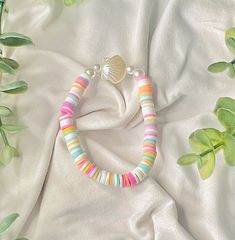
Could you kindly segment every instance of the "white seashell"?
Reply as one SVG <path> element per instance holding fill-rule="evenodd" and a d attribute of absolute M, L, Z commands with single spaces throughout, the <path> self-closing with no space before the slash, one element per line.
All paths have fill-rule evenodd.
<path fill-rule="evenodd" d="M 114 57 L 104 59 L 104 62 L 102 66 L 101 77 L 103 80 L 107 80 L 112 82 L 112 83 L 116 84 L 120 82 L 125 78 L 126 72 L 126 65 L 124 61 L 119 55 L 112 56 Z"/>

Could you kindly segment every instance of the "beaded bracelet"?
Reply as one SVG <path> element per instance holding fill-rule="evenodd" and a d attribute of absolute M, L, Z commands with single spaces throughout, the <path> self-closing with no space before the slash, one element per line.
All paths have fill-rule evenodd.
<path fill-rule="evenodd" d="M 118 187 L 132 187 L 142 182 L 149 173 L 154 163 L 156 156 L 157 127 L 156 124 L 156 113 L 152 96 L 152 84 L 148 76 L 142 70 L 136 69 L 132 66 L 126 67 L 126 64 L 120 56 L 117 55 L 113 57 L 105 59 L 103 65 L 96 64 L 92 67 L 85 70 L 75 81 L 70 91 L 61 107 L 60 126 L 68 149 L 74 162 L 80 171 L 97 182 L 107 185 Z M 140 103 L 144 121 L 143 159 L 137 166 L 136 168 L 131 171 L 121 174 L 99 169 L 95 163 L 89 160 L 87 153 L 83 149 L 80 143 L 74 117 L 74 111 L 85 90 L 97 73 L 101 73 L 101 78 L 104 80 L 108 80 L 116 84 L 123 80 L 127 74 L 133 75 L 138 87 Z"/>

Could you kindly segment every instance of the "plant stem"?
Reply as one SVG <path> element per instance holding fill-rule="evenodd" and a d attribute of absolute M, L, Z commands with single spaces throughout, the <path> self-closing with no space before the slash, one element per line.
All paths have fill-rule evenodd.
<path fill-rule="evenodd" d="M 9 143 L 4 130 L 1 128 L 2 124 L 2 121 L 0 117 L 0 132 L 5 145 L 5 146 L 9 145 Z"/>
<path fill-rule="evenodd" d="M 5 0 L 0 0 L 0 34 L 2 34 L 2 17 L 4 8 Z M 4 130 L 0 128 L 0 134 L 1 134 L 3 141 L 5 145 L 5 146 L 9 145 L 9 143 Z M 2 120 L 0 116 L 0 127 L 2 126 Z M 2 49 L 0 49 L 0 56 L 2 56 Z M 0 74 L 0 83 L 2 79 L 2 74 Z"/>
<path fill-rule="evenodd" d="M 6 0 L 0 0 L 0 34 L 2 34 L 2 22 L 3 12 L 5 1 Z"/>
<path fill-rule="evenodd" d="M 220 142 L 213 146 L 213 149 L 210 149 L 200 154 L 201 158 L 202 157 L 215 150 L 222 146 L 224 143 L 225 142 Z"/>

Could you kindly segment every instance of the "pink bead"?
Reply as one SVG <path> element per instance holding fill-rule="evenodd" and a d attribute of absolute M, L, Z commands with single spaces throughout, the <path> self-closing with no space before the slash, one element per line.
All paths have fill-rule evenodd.
<path fill-rule="evenodd" d="M 140 75 L 137 77 L 134 78 L 138 81 L 145 80 L 149 80 L 149 77 L 147 75 L 143 74 L 141 75 Z"/>
<path fill-rule="evenodd" d="M 155 147 L 143 147 L 144 151 L 150 152 L 154 154 L 156 154 L 156 150 Z"/>
<path fill-rule="evenodd" d="M 120 175 L 122 176 L 122 187 L 126 187 L 126 184 L 124 174 Z"/>
<path fill-rule="evenodd" d="M 89 169 L 86 174 L 89 176 L 92 172 L 96 166 L 94 163 L 92 163 Z"/>
<path fill-rule="evenodd" d="M 72 114 L 74 110 L 74 106 L 68 102 L 64 102 L 61 108 L 61 114 L 64 114 L 62 115 L 67 114 Z"/>
<path fill-rule="evenodd" d="M 127 175 L 131 183 L 131 186 L 135 186 L 137 183 L 136 179 L 130 171 Z"/>
<path fill-rule="evenodd" d="M 75 82 L 81 85 L 84 89 L 88 86 L 89 82 L 87 80 L 83 79 L 80 77 L 78 77 L 78 80 L 77 78 Z"/>

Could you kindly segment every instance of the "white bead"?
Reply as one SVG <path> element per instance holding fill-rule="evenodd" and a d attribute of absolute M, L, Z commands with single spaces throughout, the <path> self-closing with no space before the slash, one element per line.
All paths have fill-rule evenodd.
<path fill-rule="evenodd" d="M 140 77 L 138 76 L 143 75 L 146 73 L 141 69 L 137 69 L 133 71 L 135 72 L 132 74 L 136 77 Z"/>
<path fill-rule="evenodd" d="M 85 72 L 89 77 L 93 78 L 95 75 L 95 71 L 91 68 L 87 68 L 85 71 Z"/>
<path fill-rule="evenodd" d="M 128 66 L 126 69 L 127 73 L 131 75 L 133 74 L 134 70 L 134 66 Z"/>
<path fill-rule="evenodd" d="M 101 68 L 100 64 L 95 64 L 93 68 L 95 71 L 96 72 L 100 72 Z"/>

